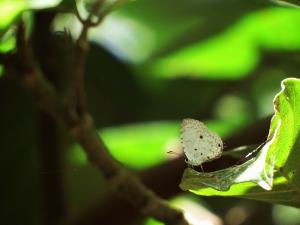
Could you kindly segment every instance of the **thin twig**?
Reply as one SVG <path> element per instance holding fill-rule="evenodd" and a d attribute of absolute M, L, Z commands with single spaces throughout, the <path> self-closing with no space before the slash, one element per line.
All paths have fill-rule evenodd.
<path fill-rule="evenodd" d="M 116 9 L 127 2 L 127 0 L 117 0 L 110 5 L 109 6 L 99 17 L 98 15 L 97 21 L 94 22 L 90 21 L 90 27 L 94 27 L 99 25 L 108 14 Z"/>
<path fill-rule="evenodd" d="M 100 10 L 100 9 L 103 4 L 103 0 L 98 0 L 92 5 L 90 14 L 86 20 L 82 19 L 77 8 L 75 12 L 78 18 L 82 24 L 82 28 L 79 36 L 76 42 L 75 49 L 74 75 L 74 79 L 70 88 L 71 94 L 69 100 L 71 104 L 69 109 L 75 113 L 81 115 L 85 113 L 86 106 L 85 97 L 85 93 L 84 84 L 85 86 L 84 77 L 84 71 L 86 56 L 87 51 L 89 46 L 88 43 L 88 31 L 92 24 L 92 18 L 95 13 Z"/>
<path fill-rule="evenodd" d="M 81 115 L 85 113 L 86 104 L 85 100 L 84 79 L 84 70 L 86 55 L 89 46 L 88 39 L 88 34 L 89 28 L 97 26 L 101 23 L 106 15 L 113 10 L 125 2 L 125 0 L 117 0 L 109 6 L 106 10 L 99 14 L 98 11 L 99 12 L 104 3 L 104 0 L 99 0 L 94 2 L 94 3 L 91 7 L 90 13 L 86 19 L 82 18 L 79 12 L 75 0 L 75 14 L 81 23 L 82 27 L 80 34 L 76 42 L 75 49 L 74 72 L 73 71 L 74 78 L 71 82 L 69 93 L 67 97 L 67 102 L 69 109 L 73 114 L 77 114 Z M 92 21 L 94 15 L 96 15 L 98 14 L 96 23 Z"/>
<path fill-rule="evenodd" d="M 89 47 L 88 38 L 88 34 L 89 28 L 97 26 L 101 23 L 107 14 L 118 7 L 126 2 L 126 0 L 117 0 L 114 2 L 97 17 L 97 21 L 95 22 L 92 21 L 93 16 L 97 14 L 100 10 L 104 3 L 104 0 L 97 0 L 91 7 L 90 13 L 87 19 L 83 19 L 80 15 L 76 5 L 75 13 L 77 17 L 82 24 L 82 28 L 79 36 L 76 42 L 75 49 L 74 74 L 73 72 L 74 78 L 71 83 L 69 95 L 67 99 L 67 103 L 70 111 L 74 114 L 82 115 L 86 112 L 85 92 L 84 85 L 85 87 L 84 76 L 84 71 L 86 56 Z"/>
<path fill-rule="evenodd" d="M 82 24 L 86 22 L 85 21 L 81 16 L 79 12 L 76 0 L 74 0 L 75 8 L 74 6 L 75 10 L 75 14 L 77 18 Z"/>

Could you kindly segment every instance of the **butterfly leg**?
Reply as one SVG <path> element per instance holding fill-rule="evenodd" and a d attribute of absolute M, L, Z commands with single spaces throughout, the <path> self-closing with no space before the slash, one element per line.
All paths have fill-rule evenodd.
<path fill-rule="evenodd" d="M 189 168 L 194 169 L 193 165 L 189 164 L 187 164 Z"/>
<path fill-rule="evenodd" d="M 188 167 L 192 169 L 194 169 L 194 166 L 190 164 L 187 163 Z"/>
<path fill-rule="evenodd" d="M 201 171 L 204 172 L 204 170 L 202 166 L 202 164 L 200 164 Z"/>

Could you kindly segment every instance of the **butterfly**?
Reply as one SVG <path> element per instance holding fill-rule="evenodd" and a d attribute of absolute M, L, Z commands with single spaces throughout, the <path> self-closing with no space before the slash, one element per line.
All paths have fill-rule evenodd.
<path fill-rule="evenodd" d="M 223 143 L 220 137 L 215 133 L 211 131 L 201 122 L 197 120 L 193 119 L 183 119 L 181 126 L 181 143 L 182 147 L 187 159 L 186 160 L 187 164 L 194 166 L 198 166 L 205 162 L 218 158 L 222 155 L 223 147 Z"/>

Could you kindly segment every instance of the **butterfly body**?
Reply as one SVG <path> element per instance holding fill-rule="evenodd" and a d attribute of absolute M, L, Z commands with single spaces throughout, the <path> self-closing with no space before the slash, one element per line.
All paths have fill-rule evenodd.
<path fill-rule="evenodd" d="M 181 132 L 181 141 L 184 152 L 187 158 L 187 163 L 192 166 L 198 166 L 205 162 L 210 161 L 217 158 L 221 156 L 223 148 L 223 143 L 220 137 L 215 133 L 211 131 L 201 122 L 197 120 L 191 119 L 185 119 L 182 121 Z"/>

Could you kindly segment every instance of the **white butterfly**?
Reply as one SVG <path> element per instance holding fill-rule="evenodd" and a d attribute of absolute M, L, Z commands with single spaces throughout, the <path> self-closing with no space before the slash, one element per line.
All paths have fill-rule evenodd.
<path fill-rule="evenodd" d="M 192 166 L 198 166 L 207 161 L 210 161 L 217 158 L 221 156 L 223 148 L 223 143 L 220 137 L 215 133 L 211 131 L 201 122 L 197 120 L 191 119 L 183 119 L 181 127 L 181 142 L 183 150 L 187 158 L 186 162 Z"/>

